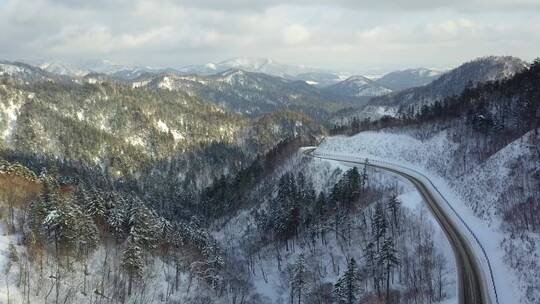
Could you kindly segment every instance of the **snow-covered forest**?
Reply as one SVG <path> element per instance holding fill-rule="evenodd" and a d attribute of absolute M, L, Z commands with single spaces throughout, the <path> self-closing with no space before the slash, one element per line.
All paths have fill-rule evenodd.
<path fill-rule="evenodd" d="M 9 206 L 9 217 L 3 227 L 8 251 L 3 262 L 7 285 L 1 290 L 15 302 L 25 303 L 34 301 L 91 303 L 100 302 L 193 302 L 236 303 L 261 302 L 326 303 L 330 301 L 349 303 L 364 299 L 384 298 L 396 302 L 405 301 L 438 302 L 455 296 L 455 271 L 448 245 L 418 197 L 408 199 L 413 188 L 397 178 L 366 168 L 345 168 L 337 164 L 330 164 L 296 155 L 274 174 L 256 186 L 257 199 L 245 196 L 249 207 L 229 211 L 231 215 L 221 217 L 206 230 L 196 222 L 171 222 L 149 209 L 137 198 L 115 192 L 104 194 L 87 185 L 67 186 L 59 184 L 55 172 L 43 172 L 38 176 L 21 165 L 4 163 L 2 168 L 10 177 L 17 176 L 17 191 L 12 191 L 14 206 Z M 28 189 L 34 189 L 32 198 L 15 196 Z"/>
<path fill-rule="evenodd" d="M 495 284 L 509 287 L 499 292 L 501 302 L 538 303 L 539 295 L 540 159 L 540 60 L 528 63 L 513 57 L 486 57 L 468 62 L 436 78 L 432 72 L 426 85 L 369 99 L 341 94 L 294 79 L 251 72 L 222 71 L 212 75 L 187 76 L 176 72 L 150 72 L 138 79 L 123 78 L 115 74 L 77 76 L 59 75 L 27 64 L 6 62 L 0 65 L 0 303 L 230 303 L 234 304 L 315 303 L 457 303 L 459 283 L 456 259 L 446 236 L 413 184 L 399 176 L 371 166 L 316 159 L 302 153 L 300 147 L 318 146 L 317 151 L 385 161 L 419 170 L 429 176 L 483 244 L 494 267 Z M 363 81 L 361 85 L 378 85 L 373 81 Z M 422 96 L 421 100 L 399 96 Z"/>

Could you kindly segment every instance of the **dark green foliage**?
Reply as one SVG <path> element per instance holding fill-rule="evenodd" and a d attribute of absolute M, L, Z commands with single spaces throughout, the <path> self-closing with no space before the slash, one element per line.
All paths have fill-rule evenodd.
<path fill-rule="evenodd" d="M 271 200 L 268 212 L 261 212 L 256 216 L 260 230 L 266 233 L 271 233 L 275 238 L 285 241 L 290 238 L 296 236 L 300 230 L 306 228 L 313 223 L 313 215 L 311 213 L 315 204 L 316 196 L 311 183 L 306 181 L 301 173 L 296 176 L 288 171 L 279 179 L 276 197 Z"/>
<path fill-rule="evenodd" d="M 133 280 L 142 277 L 144 268 L 144 264 L 143 253 L 141 249 L 137 243 L 132 237 L 128 238 L 126 247 L 123 253 L 121 263 L 122 267 L 128 275 L 128 295 L 131 295 L 132 290 Z"/>
<path fill-rule="evenodd" d="M 372 233 L 375 241 L 377 245 L 377 250 L 379 250 L 379 246 L 381 239 L 384 239 L 387 231 L 388 225 L 387 216 L 383 206 L 381 203 L 376 203 L 375 208 L 375 212 L 372 221 Z"/>
<path fill-rule="evenodd" d="M 307 281 L 307 271 L 304 257 L 303 253 L 299 255 L 292 268 L 292 275 L 291 288 L 292 292 L 291 295 L 294 295 L 297 300 L 297 304 L 301 304 L 303 299 L 303 294 L 305 293 Z M 294 302 L 294 297 L 293 300 Z"/>
<path fill-rule="evenodd" d="M 358 171 L 357 167 L 353 167 L 353 168 L 347 171 L 342 178 L 334 187 L 330 196 L 333 202 L 346 209 L 351 209 L 359 202 L 363 188 L 364 181 L 367 177 L 367 174 L 365 177 L 360 175 Z"/>
<path fill-rule="evenodd" d="M 268 176 L 286 160 L 292 155 L 297 152 L 299 147 L 310 144 L 312 139 L 301 137 L 285 138 L 263 156 L 259 156 L 248 166 L 234 174 L 223 176 L 217 180 L 209 187 L 203 190 L 200 200 L 200 204 L 194 207 L 198 210 L 198 214 L 202 217 L 208 220 L 213 218 L 222 216 L 239 209 L 249 202 L 249 198 L 246 197 L 254 187 Z M 312 193 L 302 193 L 303 199 L 311 200 L 313 195 Z M 307 185 L 301 185 L 302 188 Z"/>
<path fill-rule="evenodd" d="M 357 303 L 359 297 L 361 278 L 356 261 L 352 257 L 347 266 L 346 272 L 341 276 L 337 282 L 334 287 L 333 294 L 333 302 L 339 304 L 352 304 Z"/>
<path fill-rule="evenodd" d="M 387 202 L 387 207 L 391 215 L 393 227 L 398 228 L 399 224 L 399 220 L 401 203 L 396 194 L 394 193 L 392 194 L 391 194 Z"/>
<path fill-rule="evenodd" d="M 36 223 L 42 222 L 41 231 L 46 237 L 52 240 L 57 251 L 61 251 L 66 254 L 87 254 L 89 250 L 95 247 L 98 241 L 98 234 L 96 226 L 90 217 L 84 214 L 79 206 L 75 204 L 68 198 L 63 198 L 61 194 L 55 193 L 50 201 L 45 201 L 37 202 L 33 209 L 37 211 L 31 215 L 37 216 L 31 222 Z"/>

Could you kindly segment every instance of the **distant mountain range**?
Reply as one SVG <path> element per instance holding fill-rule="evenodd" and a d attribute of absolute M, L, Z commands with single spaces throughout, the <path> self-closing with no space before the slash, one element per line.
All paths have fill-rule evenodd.
<path fill-rule="evenodd" d="M 439 77 L 443 72 L 438 70 L 422 68 L 418 68 L 416 69 L 408 69 L 389 73 L 378 79 L 375 82 L 379 85 L 389 89 L 393 91 L 397 91 L 414 87 L 422 86 L 427 84 L 433 81 Z"/>
<path fill-rule="evenodd" d="M 326 87 L 342 82 L 353 75 L 349 73 L 332 71 L 300 65 L 289 65 L 280 63 L 268 58 L 253 58 L 239 57 L 215 63 L 209 63 L 198 65 L 192 65 L 179 68 L 158 68 L 124 65 L 105 60 L 93 60 L 76 63 L 68 63 L 57 61 L 39 63 L 35 65 L 46 71 L 60 75 L 82 77 L 88 74 L 105 74 L 123 80 L 132 80 L 147 74 L 163 74 L 192 75 L 207 76 L 220 73 L 230 69 L 236 69 L 248 72 L 259 73 L 285 78 L 291 80 L 300 80 L 317 87 Z M 378 87 L 383 87 L 394 91 L 427 84 L 440 75 L 439 71 L 421 68 L 392 72 L 379 79 L 374 80 Z"/>
<path fill-rule="evenodd" d="M 131 80 L 146 74 L 156 74 L 169 72 L 174 73 L 179 72 L 172 68 L 155 68 L 139 66 L 133 66 L 120 64 L 105 60 L 90 60 L 78 63 L 68 63 L 55 61 L 36 64 L 36 66 L 46 71 L 57 74 L 75 77 L 82 77 L 91 74 L 105 74 L 117 78 L 125 80 Z"/>
<path fill-rule="evenodd" d="M 409 88 L 384 95 L 374 97 L 357 109 L 348 109 L 337 114 L 333 121 L 337 123 L 349 121 L 353 117 L 361 119 L 370 118 L 375 119 L 385 115 L 396 116 L 398 113 L 418 111 L 423 105 L 430 105 L 447 97 L 461 94 L 467 86 L 474 86 L 479 83 L 490 81 L 505 79 L 510 77 L 527 67 L 528 64 L 519 58 L 507 56 L 490 56 L 476 59 L 466 63 L 454 69 L 440 75 L 430 83 L 421 86 Z M 396 78 L 388 76 L 380 79 L 389 79 Z M 412 73 L 408 72 L 404 74 L 414 75 L 419 73 Z M 421 72 L 428 77 L 431 73 Z"/>
<path fill-rule="evenodd" d="M 386 115 L 396 115 L 405 108 L 412 106 L 417 108 L 448 96 L 459 94 L 469 84 L 504 78 L 514 74 L 526 65 L 523 61 L 512 57 L 486 57 L 472 61 L 446 73 L 434 70 L 422 68 L 391 72 L 378 79 L 372 79 L 359 75 L 350 76 L 343 73 L 335 73 L 307 67 L 284 65 L 269 59 L 236 58 L 222 62 L 176 69 L 171 68 L 157 69 L 146 67 L 130 67 L 103 60 L 85 62 L 79 65 L 70 65 L 57 62 L 42 64 L 38 67 L 22 63 L 0 62 L 0 75 L 10 75 L 9 80 L 24 83 L 43 81 L 70 83 L 87 83 L 120 82 L 136 88 L 154 89 L 185 92 L 190 95 L 212 103 L 238 114 L 254 116 L 285 108 L 305 113 L 321 121 L 327 121 L 334 112 L 352 107 L 354 109 L 340 112 L 334 117 L 333 122 L 347 120 L 351 117 L 365 118 L 370 117 L 375 118 Z"/>
<path fill-rule="evenodd" d="M 31 85 L 35 83 L 44 82 L 73 85 L 113 83 L 121 85 L 126 85 L 134 89 L 140 89 L 164 91 L 173 91 L 187 94 L 202 101 L 213 104 L 231 112 L 252 117 L 282 109 L 288 109 L 304 113 L 320 121 L 325 121 L 334 112 L 345 107 L 358 106 L 367 100 L 343 95 L 334 95 L 304 81 L 285 78 L 262 73 L 248 72 L 233 68 L 210 75 L 186 75 L 164 70 L 157 73 L 150 72 L 139 69 L 140 74 L 134 70 L 128 75 L 126 70 L 98 69 L 109 73 L 90 72 L 84 76 L 72 76 L 56 74 L 27 64 L 14 62 L 3 62 L 0 66 L 0 76 L 5 75 L 5 81 L 22 85 Z M 52 64 L 46 67 L 53 68 Z"/>
<path fill-rule="evenodd" d="M 289 65 L 280 63 L 268 58 L 254 58 L 238 57 L 216 63 L 209 63 L 202 65 L 197 65 L 189 66 L 178 69 L 179 72 L 187 74 L 210 75 L 230 69 L 238 69 L 250 72 L 262 73 L 286 78 L 308 73 L 321 73 L 328 72 L 321 69 L 298 65 Z"/>
<path fill-rule="evenodd" d="M 232 68 L 221 72 L 210 75 L 181 75 L 175 74 L 145 75 L 133 81 L 133 87 L 168 90 L 173 91 L 183 91 L 192 96 L 196 96 L 204 100 L 209 100 L 234 112 L 250 116 L 256 116 L 263 113 L 267 113 L 284 107 L 303 112 L 319 119 L 324 119 L 331 113 L 341 108 L 353 105 L 359 106 L 364 100 L 354 97 L 342 95 L 336 95 L 314 86 L 310 85 L 304 81 L 287 79 L 262 73 L 249 72 Z"/>
<path fill-rule="evenodd" d="M 209 75 L 216 74 L 231 69 L 238 69 L 243 71 L 260 73 L 287 78 L 299 77 L 299 80 L 304 80 L 305 77 L 321 78 L 320 74 L 325 75 L 322 77 L 333 77 L 339 74 L 321 69 L 297 65 L 290 65 L 279 63 L 267 58 L 253 58 L 239 57 L 215 63 L 208 63 L 200 65 L 193 65 L 177 68 L 155 68 L 140 66 L 123 65 L 106 60 L 94 60 L 77 63 L 68 63 L 56 61 L 38 63 L 37 66 L 47 71 L 61 75 L 78 76 L 83 76 L 90 73 L 101 73 L 111 75 L 125 79 L 134 79 L 146 73 L 158 74 L 167 72 L 185 75 L 193 74 L 198 75 Z M 335 78 L 339 81 L 342 78 Z"/>
<path fill-rule="evenodd" d="M 359 76 L 352 76 L 343 81 L 329 86 L 325 88 L 325 91 L 332 94 L 345 96 L 364 97 L 370 97 L 383 95 L 392 92 L 392 90 L 380 85 L 375 81 L 371 80 L 366 77 L 358 75 Z"/>
<path fill-rule="evenodd" d="M 0 75 L 10 75 L 9 80 L 21 83 L 30 83 L 40 81 L 71 83 L 87 83 L 120 82 L 135 88 L 153 89 L 185 92 L 189 95 L 217 105 L 238 114 L 256 116 L 283 108 L 302 112 L 321 121 L 327 121 L 330 116 L 335 114 L 333 122 L 346 121 L 352 117 L 364 118 L 368 117 L 375 118 L 387 115 L 396 115 L 406 109 L 418 109 L 448 96 L 460 94 L 467 85 L 509 77 L 525 67 L 526 63 L 515 57 L 492 57 L 476 59 L 450 71 L 444 72 L 422 68 L 392 72 L 378 79 L 372 79 L 359 75 L 352 76 L 300 66 L 293 66 L 281 64 L 269 59 L 236 58 L 218 63 L 187 67 L 180 69 L 155 69 L 147 67 L 129 67 L 106 61 L 94 61 L 86 62 L 76 67 L 55 62 L 40 65 L 41 68 L 23 63 L 0 62 Z"/>

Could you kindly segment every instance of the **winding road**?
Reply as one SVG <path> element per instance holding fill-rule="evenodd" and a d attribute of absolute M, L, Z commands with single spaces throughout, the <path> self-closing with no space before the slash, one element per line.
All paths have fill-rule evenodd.
<path fill-rule="evenodd" d="M 460 304 L 498 304 L 496 290 L 493 283 L 493 277 L 490 270 L 491 278 L 485 278 L 473 249 L 466 237 L 462 235 L 460 231 L 446 213 L 445 209 L 441 207 L 443 202 L 440 202 L 437 195 L 430 190 L 421 180 L 412 175 L 380 162 L 375 163 L 368 161 L 367 165 L 396 174 L 410 181 L 416 188 L 428 206 L 431 212 L 442 228 L 450 243 L 454 253 L 458 275 L 458 296 Z M 330 154 L 314 154 L 315 147 L 307 147 L 302 150 L 305 155 L 315 158 L 337 161 L 350 164 L 365 165 L 365 161 L 354 160 Z M 489 284 L 487 279 L 490 279 Z"/>

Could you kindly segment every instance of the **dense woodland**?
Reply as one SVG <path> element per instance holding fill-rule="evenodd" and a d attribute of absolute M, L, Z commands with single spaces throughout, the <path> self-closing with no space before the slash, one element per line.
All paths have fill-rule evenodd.
<path fill-rule="evenodd" d="M 84 299 L 93 302 L 121 303 L 127 301 L 143 303 L 158 295 L 165 302 L 180 298 L 199 303 L 201 295 L 206 295 L 208 301 L 216 296 L 234 300 L 228 303 L 242 303 L 254 295 L 248 285 L 259 276 L 256 269 L 269 244 L 278 253 L 269 260 L 283 272 L 292 276 L 282 283 L 290 288 L 290 298 L 293 303 L 350 303 L 362 298 L 377 298 L 396 303 L 408 298 L 420 300 L 445 298 L 446 294 L 435 287 L 448 278 L 441 275 L 447 266 L 443 259 L 439 261 L 441 269 L 438 279 L 431 268 L 418 268 L 422 263 L 443 258 L 432 253 L 420 256 L 397 249 L 405 244 L 409 229 L 418 229 L 427 239 L 427 245 L 434 247 L 424 219 L 418 227 L 413 216 L 401 211 L 399 199 L 387 189 L 370 186 L 367 167 L 351 169 L 343 173 L 335 172 L 331 176 L 340 177 L 332 187 L 317 194 L 310 179 L 295 169 L 276 176 L 279 180 L 257 178 L 256 174 L 271 174 L 268 170 L 299 142 L 282 142 L 281 148 L 270 152 L 265 159 L 267 171 L 248 169 L 239 172 L 233 182 L 239 191 L 235 199 L 244 201 L 243 205 L 224 205 L 219 209 L 206 210 L 204 216 L 194 211 L 189 221 L 161 216 L 136 194 L 99 189 L 83 182 L 63 181 L 56 169 L 42 171 L 39 175 L 17 163 L 2 162 L 1 176 L 9 181 L 1 193 L 11 193 L 9 211 L 12 216 L 4 218 L 12 234 L 19 235 L 19 243 L 11 245 L 10 264 L 7 275 L 17 279 L 18 296 L 29 302 L 39 298 L 54 304 Z M 214 218 L 219 218 L 241 208 L 251 210 L 255 225 L 246 235 L 248 241 L 240 246 L 246 255 L 231 257 L 231 249 L 216 240 L 205 226 Z M 343 250 L 363 248 L 369 255 L 357 263 L 353 256 L 342 265 L 334 264 L 333 272 L 342 274 L 332 288 L 328 288 L 322 275 L 318 279 L 310 265 L 317 256 L 313 250 L 317 247 L 324 251 L 333 242 L 339 243 Z M 166 272 L 164 287 L 159 294 L 149 292 L 155 267 Z M 271 188 L 276 187 L 275 192 L 257 192 L 258 200 L 247 194 L 254 183 L 262 183 Z M 228 187 L 217 184 L 205 191 L 204 197 L 223 195 Z M 306 252 L 290 264 L 280 258 L 296 252 Z M 422 276 L 430 276 L 430 285 L 413 287 L 406 282 L 422 283 Z M 395 284 L 404 284 L 409 291 L 405 294 L 394 289 Z M 235 267 L 243 270 L 239 273 L 230 272 Z M 238 261 L 247 258 L 247 264 Z M 262 163 L 258 159 L 253 166 Z"/>

